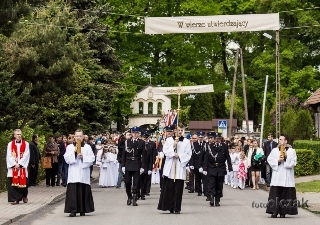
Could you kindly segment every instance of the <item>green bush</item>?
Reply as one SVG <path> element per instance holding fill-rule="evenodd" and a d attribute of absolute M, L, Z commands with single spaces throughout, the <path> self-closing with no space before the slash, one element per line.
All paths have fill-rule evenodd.
<path fill-rule="evenodd" d="M 314 151 L 313 150 L 305 149 L 296 149 L 297 159 L 297 164 L 295 168 L 295 176 L 303 176 L 315 174 L 317 171 L 317 158 Z"/>
<path fill-rule="evenodd" d="M 320 160 L 320 141 L 306 140 L 296 140 L 295 142 L 294 140 L 293 147 L 296 149 L 306 149 L 313 150 L 317 158 L 318 157 Z"/>

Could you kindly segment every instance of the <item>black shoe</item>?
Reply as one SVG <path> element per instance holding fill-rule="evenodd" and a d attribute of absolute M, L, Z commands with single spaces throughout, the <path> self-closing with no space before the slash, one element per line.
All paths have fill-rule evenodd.
<path fill-rule="evenodd" d="M 267 184 L 267 187 L 270 187 L 270 184 Z"/>
<path fill-rule="evenodd" d="M 137 201 L 137 196 L 135 193 L 133 196 L 133 206 L 138 206 Z"/>
<path fill-rule="evenodd" d="M 175 214 L 180 214 L 180 211 L 175 211 Z"/>
<path fill-rule="evenodd" d="M 210 198 L 210 206 L 214 206 L 214 197 L 212 195 Z"/>
<path fill-rule="evenodd" d="M 70 212 L 69 217 L 76 217 L 76 213 L 71 213 Z"/>
<path fill-rule="evenodd" d="M 141 200 L 145 200 L 145 196 L 141 196 Z"/>
<path fill-rule="evenodd" d="M 46 187 L 50 187 L 50 185 L 46 185 Z"/>
<path fill-rule="evenodd" d="M 150 193 L 147 193 L 146 196 L 150 196 Z"/>
<path fill-rule="evenodd" d="M 201 196 L 202 194 L 203 193 L 198 193 L 198 196 Z"/>
<path fill-rule="evenodd" d="M 215 206 L 220 206 L 220 199 L 216 198 L 215 199 Z"/>
<path fill-rule="evenodd" d="M 85 213 L 80 213 L 80 216 L 85 216 Z"/>
<path fill-rule="evenodd" d="M 210 201 L 210 197 L 208 196 L 207 195 L 206 201 Z"/>
<path fill-rule="evenodd" d="M 194 191 L 189 190 L 188 193 L 194 193 Z"/>
<path fill-rule="evenodd" d="M 131 205 L 132 203 L 132 197 L 129 197 L 127 201 L 127 205 Z"/>
<path fill-rule="evenodd" d="M 280 214 L 280 218 L 285 218 L 285 214 Z"/>
<path fill-rule="evenodd" d="M 173 208 L 171 211 L 170 209 L 170 213 L 173 214 L 174 212 Z"/>
<path fill-rule="evenodd" d="M 277 213 L 274 213 L 270 216 L 273 218 L 277 218 L 278 213 L 277 215 Z"/>
<path fill-rule="evenodd" d="M 185 189 L 189 189 L 186 185 Z"/>

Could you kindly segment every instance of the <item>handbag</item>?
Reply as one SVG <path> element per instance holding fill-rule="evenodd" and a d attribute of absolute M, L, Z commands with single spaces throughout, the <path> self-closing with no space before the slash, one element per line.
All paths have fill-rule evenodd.
<path fill-rule="evenodd" d="M 41 165 L 43 169 L 51 169 L 52 167 L 52 160 L 51 156 L 43 156 L 41 159 Z"/>

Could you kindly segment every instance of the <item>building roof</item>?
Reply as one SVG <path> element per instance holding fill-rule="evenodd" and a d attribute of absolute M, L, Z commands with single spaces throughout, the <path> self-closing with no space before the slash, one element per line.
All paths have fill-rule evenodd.
<path fill-rule="evenodd" d="M 307 99 L 305 103 L 308 104 L 312 105 L 315 104 L 320 103 L 320 88 L 315 92 Z"/>

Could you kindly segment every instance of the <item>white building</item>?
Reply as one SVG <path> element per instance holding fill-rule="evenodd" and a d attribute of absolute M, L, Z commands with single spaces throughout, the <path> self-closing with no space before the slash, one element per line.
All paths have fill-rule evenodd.
<path fill-rule="evenodd" d="M 163 112 L 167 113 L 171 108 L 171 97 L 164 95 L 158 95 L 153 94 L 152 89 L 153 91 L 153 85 L 148 85 L 143 89 L 139 91 L 133 100 L 131 104 L 132 112 L 135 116 L 130 117 L 128 127 L 131 128 L 134 126 L 139 126 L 147 124 L 156 124 L 158 119 L 160 119 Z"/>

